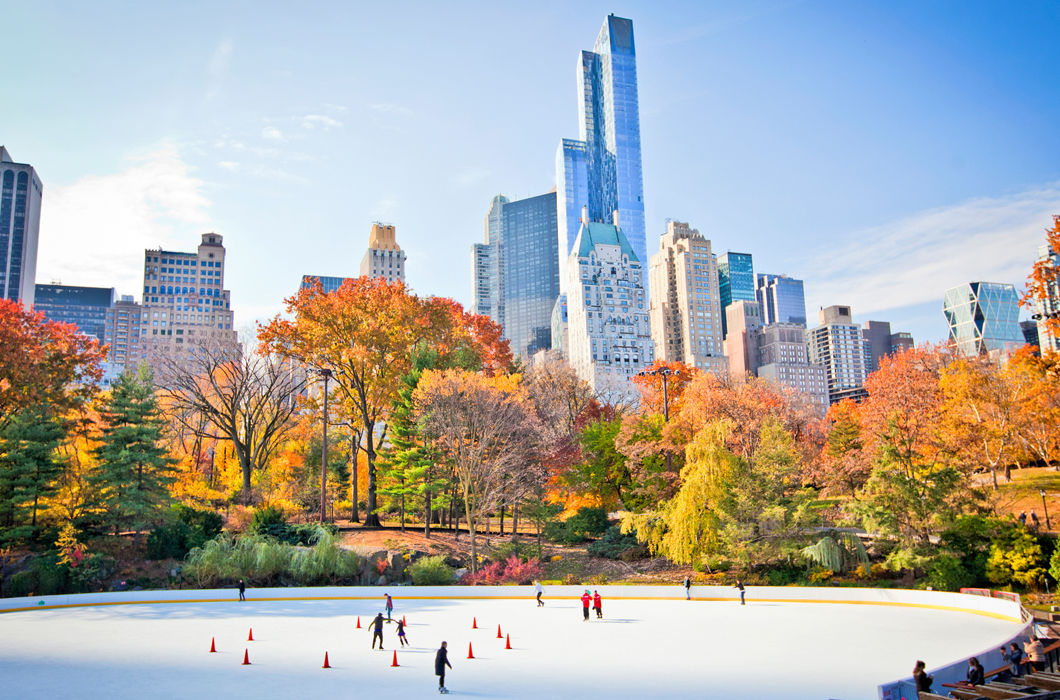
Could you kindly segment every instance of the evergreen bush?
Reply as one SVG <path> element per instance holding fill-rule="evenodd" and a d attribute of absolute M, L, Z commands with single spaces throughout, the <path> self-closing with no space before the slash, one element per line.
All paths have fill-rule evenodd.
<path fill-rule="evenodd" d="M 610 526 L 600 539 L 589 544 L 587 550 L 589 554 L 611 559 L 617 559 L 639 546 L 635 536 L 627 534 L 622 534 L 619 526 Z"/>
<path fill-rule="evenodd" d="M 454 570 L 445 563 L 445 557 L 441 555 L 420 558 L 410 566 L 409 571 L 413 584 L 419 586 L 448 585 L 453 583 L 454 575 Z"/>

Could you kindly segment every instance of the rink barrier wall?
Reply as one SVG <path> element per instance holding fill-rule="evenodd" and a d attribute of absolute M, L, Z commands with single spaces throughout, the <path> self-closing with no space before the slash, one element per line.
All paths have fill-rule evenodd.
<path fill-rule="evenodd" d="M 1017 623 L 1022 621 L 1020 603 L 1006 599 L 956 593 L 900 589 L 777 587 L 748 586 L 746 592 L 747 602 L 863 605 L 907 607 L 974 614 Z M 454 586 L 432 587 L 400 586 L 375 586 L 369 587 L 253 588 L 247 591 L 248 601 L 378 600 L 388 591 L 396 598 L 453 600 L 476 599 L 532 599 L 534 594 L 532 586 Z M 238 594 L 236 588 L 224 589 L 138 591 L 79 594 L 0 599 L 0 613 L 88 606 L 190 603 L 216 603 L 237 602 Z M 682 586 L 648 586 L 602 585 L 588 588 L 600 592 L 604 600 L 684 600 L 685 592 Z M 738 591 L 729 586 L 692 586 L 692 601 L 739 603 Z M 545 586 L 545 599 L 577 599 L 586 586 Z"/>

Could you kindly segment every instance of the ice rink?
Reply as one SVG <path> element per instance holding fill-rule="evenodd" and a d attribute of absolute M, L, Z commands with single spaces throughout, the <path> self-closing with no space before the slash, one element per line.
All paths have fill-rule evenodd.
<path fill-rule="evenodd" d="M 602 587 L 604 619 L 583 622 L 579 600 L 545 594 L 546 607 L 536 607 L 528 588 L 506 588 L 504 594 L 518 599 L 455 599 L 446 597 L 415 599 L 421 588 L 387 588 L 394 597 L 396 619 L 405 616 L 410 647 L 399 649 L 392 624 L 385 627 L 385 651 L 372 651 L 368 621 L 383 609 L 382 589 L 320 589 L 330 595 L 372 595 L 372 599 L 280 600 L 283 590 L 248 591 L 248 602 L 237 603 L 235 591 L 204 592 L 227 600 L 31 609 L 0 614 L 0 674 L 7 698 L 272 698 L 339 697 L 411 698 L 437 695 L 433 661 L 439 642 L 447 640 L 453 668 L 446 677 L 452 695 L 480 698 L 755 698 L 869 700 L 877 697 L 877 685 L 907 676 L 918 657 L 932 667 L 989 649 L 1020 631 L 1021 623 L 998 616 L 890 603 L 868 604 L 756 600 L 756 589 L 750 588 L 746 607 L 732 600 L 635 599 L 620 588 Z M 497 635 L 497 625 L 511 640 L 511 651 Z M 712 598 L 731 598 L 734 592 L 720 588 Z M 452 588 L 454 595 L 474 594 L 475 589 Z M 391 667 L 392 650 L 398 649 L 398 668 Z M 321 669 L 326 650 L 333 669 Z M 248 649 L 251 666 L 240 665 Z M 213 637 L 218 653 L 207 653 Z M 469 642 L 476 658 L 467 660 Z"/>

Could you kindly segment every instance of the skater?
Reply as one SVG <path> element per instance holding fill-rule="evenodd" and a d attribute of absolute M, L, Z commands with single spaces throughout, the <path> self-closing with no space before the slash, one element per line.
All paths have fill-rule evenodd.
<path fill-rule="evenodd" d="M 581 597 L 581 599 L 583 610 L 583 621 L 589 621 L 589 610 L 592 598 L 587 588 Z"/>
<path fill-rule="evenodd" d="M 447 665 L 451 670 L 452 668 L 447 656 L 447 642 L 443 641 L 436 654 L 435 665 L 435 673 L 439 678 L 439 692 L 445 694 L 449 692 L 445 687 L 445 670 Z"/>
<path fill-rule="evenodd" d="M 740 579 L 737 579 L 736 583 L 734 587 L 739 590 L 740 600 L 740 605 L 745 605 L 745 588 Z"/>
<path fill-rule="evenodd" d="M 391 597 L 388 593 L 384 594 L 385 598 L 385 608 L 387 615 L 387 621 L 390 622 L 393 608 L 393 602 Z"/>
<path fill-rule="evenodd" d="M 933 681 L 933 677 L 926 673 L 925 662 L 921 660 L 917 660 L 912 675 L 918 692 L 930 692 Z"/>
<path fill-rule="evenodd" d="M 369 625 L 369 629 L 373 629 L 372 649 L 375 649 L 376 638 L 378 640 L 380 650 L 383 650 L 383 627 L 384 621 L 382 613 L 379 613 Z"/>
<path fill-rule="evenodd" d="M 543 588 L 539 580 L 535 580 L 534 583 L 536 595 L 537 606 L 539 607 L 544 606 L 544 602 L 542 600 Z"/>
<path fill-rule="evenodd" d="M 686 576 L 684 580 L 683 584 L 686 594 L 686 600 L 690 600 L 690 596 L 691 580 L 689 576 Z"/>
<path fill-rule="evenodd" d="M 406 638 L 405 628 L 405 624 L 403 620 L 397 620 L 397 634 L 401 647 L 408 645 Z"/>
<path fill-rule="evenodd" d="M 243 579 L 240 579 L 238 583 L 239 597 L 239 601 L 245 601 L 245 583 Z"/>
<path fill-rule="evenodd" d="M 594 591 L 593 600 L 593 607 L 595 611 L 597 619 L 602 619 L 602 601 L 601 597 L 598 592 L 599 591 Z"/>

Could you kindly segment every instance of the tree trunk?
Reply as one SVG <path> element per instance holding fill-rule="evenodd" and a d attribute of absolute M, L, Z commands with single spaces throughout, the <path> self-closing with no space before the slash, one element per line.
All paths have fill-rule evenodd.
<path fill-rule="evenodd" d="M 503 537 L 504 531 L 504 525 L 505 507 L 501 506 L 500 510 L 499 531 L 499 535 Z"/>
<path fill-rule="evenodd" d="M 351 439 L 351 456 L 352 491 L 351 522 L 359 522 L 358 487 L 358 465 L 359 443 L 359 434 L 354 433 Z"/>
<path fill-rule="evenodd" d="M 513 505 L 512 514 L 512 535 L 514 541 L 518 536 L 518 504 Z"/>
<path fill-rule="evenodd" d="M 427 480 L 427 487 L 424 493 L 425 502 L 424 509 L 424 535 L 426 539 L 430 539 L 431 528 L 430 530 L 432 512 L 431 505 L 431 491 L 430 487 L 431 481 L 431 471 L 428 467 Z"/>
<path fill-rule="evenodd" d="M 471 563 L 471 572 L 476 573 L 478 564 L 477 559 L 477 548 L 476 537 L 477 523 L 473 518 L 471 514 L 470 505 L 465 502 L 465 512 L 469 528 Z"/>
<path fill-rule="evenodd" d="M 377 506 L 377 492 L 376 471 L 374 462 L 375 456 L 375 452 L 373 442 L 374 437 L 369 431 L 366 441 L 366 449 L 368 476 L 367 510 L 364 525 L 366 527 L 381 527 L 380 520 L 376 512 Z"/>

